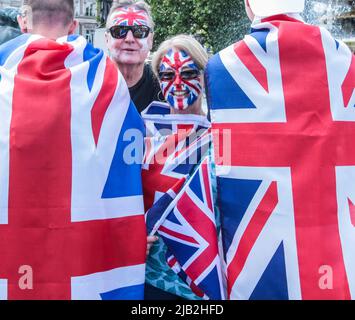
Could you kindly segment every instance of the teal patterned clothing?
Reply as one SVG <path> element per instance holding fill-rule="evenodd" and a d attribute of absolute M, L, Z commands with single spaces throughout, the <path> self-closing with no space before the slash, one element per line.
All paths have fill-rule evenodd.
<path fill-rule="evenodd" d="M 146 269 L 146 283 L 147 283 L 157 288 L 188 300 L 202 300 L 193 293 L 188 285 L 167 265 L 166 258 L 166 252 L 167 248 L 162 239 L 159 239 L 151 248 L 149 256 L 147 260 Z"/>

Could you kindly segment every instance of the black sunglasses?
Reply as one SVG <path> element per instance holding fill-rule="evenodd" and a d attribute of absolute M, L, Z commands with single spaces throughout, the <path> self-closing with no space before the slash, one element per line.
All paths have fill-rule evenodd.
<path fill-rule="evenodd" d="M 109 31 L 112 37 L 116 39 L 124 39 L 127 35 L 129 31 L 132 31 L 134 37 L 138 39 L 140 39 L 147 38 L 151 30 L 150 27 L 143 25 L 136 25 L 132 26 L 113 26 L 106 31 Z"/>
<path fill-rule="evenodd" d="M 192 80 L 198 78 L 199 74 L 200 76 L 200 71 L 195 69 L 190 69 L 192 70 L 184 70 L 180 72 L 181 79 L 186 80 Z M 169 71 L 165 71 L 159 72 L 158 76 L 161 81 L 171 81 L 175 79 L 176 75 L 175 71 L 171 70 Z"/>

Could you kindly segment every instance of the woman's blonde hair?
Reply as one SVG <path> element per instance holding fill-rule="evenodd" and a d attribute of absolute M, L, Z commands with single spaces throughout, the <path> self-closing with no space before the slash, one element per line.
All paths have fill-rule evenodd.
<path fill-rule="evenodd" d="M 158 75 L 161 62 L 163 57 L 170 49 L 175 48 L 184 51 L 190 55 L 200 70 L 204 70 L 207 64 L 208 60 L 208 54 L 201 44 L 196 40 L 193 36 L 184 34 L 180 34 L 168 39 L 161 44 L 153 56 L 152 63 L 152 67 L 154 74 Z"/>

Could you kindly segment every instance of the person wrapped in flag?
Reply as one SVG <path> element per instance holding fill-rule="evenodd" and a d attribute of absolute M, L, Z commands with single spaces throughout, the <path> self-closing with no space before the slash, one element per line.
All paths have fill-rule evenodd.
<path fill-rule="evenodd" d="M 146 238 L 141 178 L 141 160 L 128 166 L 129 160 L 124 158 L 124 151 L 128 143 L 123 137 L 128 130 L 138 131 L 140 135 L 144 134 L 143 123 L 131 101 L 125 81 L 115 66 L 101 50 L 93 48 L 82 36 L 72 35 L 77 26 L 74 16 L 74 4 L 72 0 L 25 1 L 19 21 L 24 34 L 0 46 L 0 181 L 0 299 L 53 299 L 57 300 L 80 299 L 143 299 L 144 289 Z M 143 142 L 135 146 L 143 152 Z"/>
<path fill-rule="evenodd" d="M 344 43 L 333 38 L 326 29 L 304 23 L 301 17 L 305 0 L 245 0 L 247 12 L 252 22 L 251 33 L 242 40 L 221 51 L 210 59 L 206 74 L 207 97 L 211 114 L 212 128 L 220 138 L 227 131 L 231 132 L 232 142 L 230 146 L 215 146 L 215 155 L 231 152 L 230 161 L 216 162 L 218 194 L 218 204 L 220 209 L 227 283 L 227 298 L 235 299 L 355 299 L 355 168 L 355 146 L 353 139 L 355 132 L 355 57 Z"/>
<path fill-rule="evenodd" d="M 209 153 L 211 138 L 209 132 L 210 124 L 202 110 L 203 88 L 203 71 L 208 60 L 208 56 L 205 50 L 193 37 L 185 35 L 178 35 L 162 43 L 153 57 L 152 66 L 159 79 L 163 95 L 168 103 L 153 102 L 142 114 L 147 131 L 146 150 L 143 168 L 143 181 L 147 227 L 149 234 L 160 233 L 163 224 L 173 217 L 175 207 L 180 206 L 187 196 L 183 197 L 184 193 L 193 173 Z M 169 236 L 160 238 L 150 251 L 147 263 L 146 283 L 148 288 L 152 286 L 175 295 L 170 297 L 159 292 L 155 294 L 161 299 L 177 299 L 181 297 L 185 299 L 197 299 L 208 298 L 206 293 L 198 287 L 205 280 L 218 269 L 217 237 L 212 236 L 217 233 L 213 209 L 206 205 L 201 212 L 194 212 L 188 207 L 184 208 L 182 215 L 190 219 L 183 227 L 191 230 L 182 232 L 192 232 L 189 238 L 192 242 L 185 245 L 195 252 L 186 262 L 182 260 L 180 254 L 183 243 L 176 237 L 168 243 Z M 210 238 L 206 239 L 206 234 L 199 235 L 198 225 L 191 225 L 194 216 L 200 213 L 204 220 L 212 222 L 208 227 Z M 207 265 L 200 264 L 213 251 L 213 259 L 206 261 Z M 219 280 L 220 272 L 212 283 L 218 288 L 220 284 Z M 206 197 L 198 201 L 200 205 L 206 201 Z M 195 179 L 197 185 L 205 180 Z M 210 198 L 209 188 L 205 187 L 206 193 Z M 209 176 L 205 182 L 207 187 L 210 183 Z M 154 298 L 148 295 L 147 299 Z M 176 236 L 177 232 L 171 231 Z M 150 238 L 150 243 L 155 239 Z"/>

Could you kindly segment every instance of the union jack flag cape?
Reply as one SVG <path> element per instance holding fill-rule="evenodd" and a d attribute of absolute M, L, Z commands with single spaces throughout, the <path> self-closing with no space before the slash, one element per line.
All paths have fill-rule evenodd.
<path fill-rule="evenodd" d="M 213 57 L 208 66 L 207 75 L 208 101 L 211 112 L 212 130 L 230 130 L 233 143 L 229 146 L 220 145 L 215 152 L 220 155 L 229 152 L 231 161 L 222 161 L 217 164 L 218 202 L 221 211 L 223 240 L 228 286 L 229 299 L 355 299 L 355 142 L 355 58 L 345 44 L 332 38 L 325 29 L 305 24 L 297 17 L 282 15 L 261 20 L 253 25 L 251 34 Z"/>
<path fill-rule="evenodd" d="M 146 237 L 141 179 L 141 165 L 127 165 L 123 158 L 124 150 L 128 143 L 124 138 L 126 130 L 134 128 L 143 132 L 143 124 L 130 99 L 127 87 L 121 75 L 101 50 L 94 49 L 84 38 L 77 35 L 61 38 L 56 41 L 33 35 L 23 35 L 0 47 L 0 203 L 0 299 L 143 299 L 145 263 Z M 22 268 L 32 272 L 33 280 L 27 277 L 27 287 L 21 286 Z"/>

